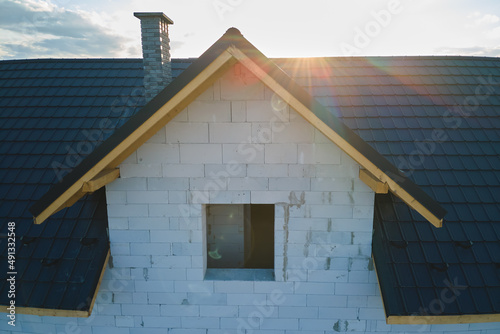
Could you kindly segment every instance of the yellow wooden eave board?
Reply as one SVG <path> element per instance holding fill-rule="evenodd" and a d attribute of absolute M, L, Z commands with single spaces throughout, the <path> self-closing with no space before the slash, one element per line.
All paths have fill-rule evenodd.
<path fill-rule="evenodd" d="M 15 307 L 16 314 L 22 314 L 42 316 L 46 316 L 69 317 L 89 317 L 90 315 L 89 311 L 71 310 L 49 309 L 40 308 L 20 307 Z M 10 313 L 6 306 L 2 306 L 1 311 L 5 313 Z"/>
<path fill-rule="evenodd" d="M 479 323 L 496 322 L 500 322 L 500 314 L 466 314 L 462 315 L 423 315 L 401 316 L 390 316 L 386 318 L 386 323 L 389 324 L 422 325 L 445 324 L 460 324 Z"/>

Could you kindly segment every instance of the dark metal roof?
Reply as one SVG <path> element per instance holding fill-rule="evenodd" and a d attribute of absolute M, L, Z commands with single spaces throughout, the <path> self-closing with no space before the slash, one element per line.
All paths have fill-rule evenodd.
<path fill-rule="evenodd" d="M 446 281 L 468 287 L 451 303 L 446 304 L 440 315 L 498 313 L 500 296 L 500 233 L 498 220 L 500 216 L 500 128 L 498 83 L 500 79 L 500 60 L 495 58 L 469 57 L 437 57 L 373 57 L 300 59 L 274 59 L 275 63 L 315 97 L 324 106 L 398 167 L 408 172 L 408 177 L 441 203 L 448 212 L 442 228 L 436 229 L 392 195 L 377 195 L 373 252 L 387 315 L 413 315 L 429 308 L 429 304 L 441 293 Z M 80 210 L 86 199 L 59 213 L 40 226 L 33 226 L 27 207 L 41 196 L 55 180 L 51 164 L 53 160 L 64 161 L 67 153 L 61 141 L 75 146 L 86 123 L 79 122 L 110 118 L 112 104 L 102 105 L 103 98 L 120 99 L 131 94 L 133 87 L 140 87 L 142 79 L 141 60 L 44 60 L 0 62 L 1 130 L 0 158 L 2 197 L 0 211 L 3 223 L 12 220 L 19 222 L 18 238 L 26 234 L 27 246 L 23 244 L 17 252 L 32 244 L 28 232 L 32 229 L 47 233 L 43 240 L 67 237 L 66 229 L 78 230 Z M 124 86 L 123 79 L 107 76 L 108 82 L 114 79 L 122 83 L 108 86 L 91 68 L 104 66 L 117 67 L 130 76 L 130 86 Z M 112 119 L 114 126 L 119 126 L 138 109 L 134 106 L 131 111 Z M 183 71 L 193 60 L 173 62 L 175 75 Z M 47 253 L 57 246 L 40 243 L 41 237 L 32 242 L 40 242 L 39 248 Z M 79 95 L 84 94 L 84 99 L 90 106 L 72 105 Z M 41 274 L 35 267 L 34 277 L 22 284 L 34 285 Z M 31 91 L 18 101 L 16 94 L 24 90 Z M 121 110 L 128 110 L 125 106 L 134 101 L 120 101 Z M 39 68 L 47 73 L 46 78 L 32 70 Z M 83 84 L 83 79 L 94 80 L 100 84 Z M 106 91 L 107 87 L 122 92 L 115 95 Z M 71 76 L 60 67 L 69 67 Z M 76 74 L 83 70 L 94 75 Z M 438 134 L 441 141 L 430 140 Z M 5 239 L 1 239 L 0 246 L 5 248 Z M 64 253 L 73 249 L 66 246 Z M 462 106 L 461 113 L 456 105 Z"/>
<path fill-rule="evenodd" d="M 6 236 L 8 221 L 16 222 L 16 258 L 17 284 L 16 307 L 25 307 L 88 311 L 109 247 L 107 232 L 107 217 L 104 192 L 100 191 L 79 201 L 75 205 L 52 216 L 44 225 L 34 225 L 28 208 L 65 174 L 73 168 L 111 132 L 122 124 L 135 110 L 135 106 L 129 107 L 125 99 L 137 88 L 136 96 L 141 97 L 142 63 L 136 60 L 71 60 L 49 59 L 41 60 L 0 61 L 0 200 L 1 234 Z M 0 304 L 7 305 L 9 301 L 7 295 L 7 237 L 0 238 L 0 260 L 2 264 L 0 288 Z"/>
<path fill-rule="evenodd" d="M 118 127 L 142 104 L 142 64 L 140 60 L 123 60 L 42 59 L 36 60 L 0 61 L 0 215 L 1 219 L 0 260 L 2 264 L 0 275 L 0 304 L 5 305 L 9 303 L 7 295 L 7 222 L 16 222 L 16 307 L 27 307 L 87 311 L 90 305 L 109 247 L 107 228 L 106 200 L 102 190 L 82 199 L 73 206 L 56 213 L 44 225 L 34 225 L 32 216 L 28 210 L 30 206 Z"/>
<path fill-rule="evenodd" d="M 84 198 L 71 207 L 58 212 L 42 225 L 34 225 L 28 208 L 132 115 L 144 104 L 142 82 L 143 76 L 142 59 L 40 59 L 36 60 L 0 61 L 0 235 L 0 304 L 7 305 L 7 245 L 8 221 L 16 222 L 16 257 L 17 285 L 16 306 L 86 311 L 92 297 L 109 248 L 107 232 L 107 217 L 104 192 L 100 191 Z M 189 65 L 189 61 L 176 60 L 173 64 L 173 72 L 176 76 Z"/>
<path fill-rule="evenodd" d="M 303 85 L 334 114 L 410 177 L 417 184 L 440 203 L 448 211 L 441 229 L 435 228 L 393 195 L 376 195 L 376 210 L 373 243 L 373 253 L 387 316 L 486 314 L 500 313 L 500 59 L 477 57 L 388 57 L 332 58 L 310 60 L 299 67 L 298 61 L 286 59 L 276 61 L 284 70 L 297 76 L 295 80 Z"/>

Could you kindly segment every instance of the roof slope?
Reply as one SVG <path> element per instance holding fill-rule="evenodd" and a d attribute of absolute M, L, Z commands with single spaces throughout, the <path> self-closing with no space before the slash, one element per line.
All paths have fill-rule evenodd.
<path fill-rule="evenodd" d="M 109 248 L 105 194 L 100 191 L 81 200 L 73 206 L 52 216 L 46 225 L 34 225 L 28 208 L 101 142 L 131 114 L 135 112 L 135 107 L 129 107 L 131 101 L 124 101 L 122 96 L 130 96 L 142 83 L 142 62 L 126 60 L 26 60 L 26 61 L 0 61 L 0 203 L 1 233 L 6 236 L 8 221 L 16 222 L 16 258 L 17 284 L 16 307 L 32 308 L 23 312 L 36 313 L 36 309 L 43 308 L 55 310 L 76 310 L 85 313 L 89 310 Z M 8 306 L 6 273 L 7 255 L 7 238 L 0 238 L 0 260 L 2 264 L 0 291 L 0 304 Z M 135 99 L 141 99 L 142 90 L 137 90 Z"/>
<path fill-rule="evenodd" d="M 8 305 L 6 274 L 8 221 L 16 222 L 16 254 L 17 286 L 16 307 L 25 308 L 24 312 L 37 313 L 36 309 L 43 308 L 55 310 L 77 310 L 84 314 L 89 310 L 109 248 L 107 233 L 107 217 L 104 192 L 99 191 L 82 199 L 74 205 L 55 214 L 44 225 L 34 225 L 28 208 L 78 164 L 86 156 L 144 105 L 142 82 L 143 78 L 142 59 L 39 59 L 33 60 L 0 61 L 0 216 L 1 220 L 0 259 L 2 266 L 0 288 L 0 305 Z M 174 60 L 172 68 L 175 77 L 189 65 L 191 60 Z"/>
<path fill-rule="evenodd" d="M 405 171 L 410 178 L 441 203 L 448 212 L 442 229 L 433 228 L 418 214 L 392 195 L 376 195 L 376 209 L 373 245 L 373 252 L 386 312 L 390 323 L 408 322 L 409 317 L 425 315 L 430 322 L 462 321 L 467 322 L 499 320 L 500 306 L 500 59 L 477 57 L 436 57 L 375 57 L 312 59 L 304 61 L 285 59 L 276 61 L 284 70 L 296 76 L 295 80 L 306 87 L 321 103 L 399 168 Z M 464 317 L 465 314 L 480 314 L 480 317 Z M 454 294 L 449 286 L 458 286 Z M 487 316 L 495 313 L 497 318 Z"/>
<path fill-rule="evenodd" d="M 350 97 L 354 100 L 373 99 L 372 106 L 363 103 L 363 107 L 341 108 L 345 121 L 387 157 L 409 172 L 412 178 L 443 205 L 448 212 L 443 229 L 437 230 L 424 223 L 421 218 L 392 196 L 377 195 L 377 210 L 374 241 L 374 255 L 387 314 L 394 323 L 405 320 L 397 317 L 416 315 L 441 316 L 460 316 L 466 314 L 481 314 L 486 316 L 477 319 L 487 319 L 487 314 L 500 313 L 500 98 L 500 60 L 489 58 L 435 57 L 427 58 L 386 59 L 386 64 L 391 64 L 391 71 L 406 85 L 398 88 L 402 93 L 394 97 L 398 100 L 391 103 L 387 96 L 376 93 L 394 91 L 395 87 L 380 86 L 368 88 L 372 96 Z M 436 309 L 434 299 L 440 300 L 443 292 L 453 296 Z M 456 291 L 457 295 L 450 294 L 449 285 L 468 287 Z M 375 102 L 383 97 L 389 106 L 382 109 Z M 430 140 L 440 130 L 440 141 Z"/>

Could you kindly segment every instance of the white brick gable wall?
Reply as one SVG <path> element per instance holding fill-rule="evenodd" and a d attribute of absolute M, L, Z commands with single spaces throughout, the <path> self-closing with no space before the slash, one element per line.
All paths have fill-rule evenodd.
<path fill-rule="evenodd" d="M 469 331 L 478 334 L 494 333 L 499 324 L 486 324 L 389 326 L 385 324 L 385 316 L 371 257 L 371 246 L 374 193 L 358 179 L 359 165 L 278 99 L 241 66 L 233 68 L 133 154 L 120 167 L 121 177 L 106 187 L 107 194 L 112 264 L 107 270 L 91 317 L 87 319 L 27 316 L 20 315 L 16 329 L 24 333 L 42 333 L 219 334 L 242 333 L 279 334 L 321 334 L 351 331 L 362 333 L 441 332 Z M 224 204 L 247 203 L 275 204 L 275 281 L 204 281 L 206 262 L 205 227 L 203 222 L 204 204 Z M 11 330 L 3 321 L 0 329 Z"/>

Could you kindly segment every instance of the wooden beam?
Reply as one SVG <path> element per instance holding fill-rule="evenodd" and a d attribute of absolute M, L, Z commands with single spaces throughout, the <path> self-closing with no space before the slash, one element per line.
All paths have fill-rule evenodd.
<path fill-rule="evenodd" d="M 66 207 L 67 207 L 67 203 L 71 201 L 71 199 L 78 197 L 83 185 L 84 180 L 80 179 L 71 186 L 58 198 L 53 202 L 43 211 L 39 215 L 34 217 L 34 224 L 40 224 L 42 223 L 53 214 L 57 212 Z M 91 176 L 94 177 L 95 175 Z"/>
<path fill-rule="evenodd" d="M 496 322 L 500 322 L 500 314 L 466 314 L 462 315 L 428 315 L 396 316 L 390 316 L 386 318 L 386 324 L 413 324 L 417 325 L 422 324 L 430 325 L 435 324 L 458 324 L 479 323 Z"/>
<path fill-rule="evenodd" d="M 117 167 L 113 169 L 108 169 L 102 171 L 98 174 L 91 180 L 84 183 L 83 186 L 82 191 L 86 193 L 90 193 L 94 192 L 118 178 L 120 175 L 120 171 Z"/>
<path fill-rule="evenodd" d="M 232 65 L 237 62 L 227 50 L 222 53 L 190 82 L 131 134 L 120 143 L 110 152 L 78 180 L 37 216 L 34 219 L 35 223 L 40 224 L 62 207 L 65 203 L 82 189 L 85 183 L 93 179 L 105 169 L 111 169 L 115 168 L 124 160 L 171 120 L 199 95 L 214 82 Z"/>
<path fill-rule="evenodd" d="M 80 189 L 74 194 L 64 202 L 57 208 L 54 210 L 53 214 L 57 213 L 63 209 L 71 206 L 75 203 L 86 194 Z M 34 224 L 39 224 L 43 222 L 38 220 L 38 217 L 34 217 L 34 221 L 33 219 Z"/>
<path fill-rule="evenodd" d="M 89 317 L 90 315 L 88 311 L 72 310 L 48 309 L 39 308 L 21 307 L 16 307 L 16 314 L 24 314 L 42 316 L 46 316 L 69 317 Z M 10 313 L 8 309 L 7 311 L 7 306 L 3 306 L 0 308 L 0 312 Z"/>
<path fill-rule="evenodd" d="M 384 194 L 388 193 L 389 188 L 387 184 L 388 183 L 383 183 L 372 175 L 370 172 L 365 169 L 360 169 L 359 172 L 359 178 L 369 187 L 376 193 L 379 194 Z"/>
<path fill-rule="evenodd" d="M 337 133 L 322 121 L 306 106 L 300 102 L 297 98 L 270 76 L 258 65 L 239 49 L 231 46 L 228 50 L 234 57 L 262 81 L 268 87 L 287 103 L 306 120 L 339 147 L 354 160 L 373 175 L 382 183 L 386 183 L 391 191 L 408 205 L 419 213 L 436 227 L 442 227 L 442 219 L 438 218 L 414 198 L 404 189 L 368 159 Z"/>

